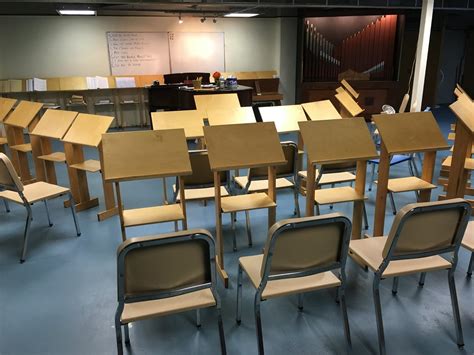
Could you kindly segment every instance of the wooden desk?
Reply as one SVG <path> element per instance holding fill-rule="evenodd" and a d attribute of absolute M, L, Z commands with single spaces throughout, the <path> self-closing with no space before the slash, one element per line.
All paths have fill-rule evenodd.
<path fill-rule="evenodd" d="M 349 92 L 352 97 L 356 100 L 359 98 L 359 94 L 344 78 L 343 80 L 342 78 L 341 83 L 345 90 Z"/>
<path fill-rule="evenodd" d="M 202 112 L 207 119 L 207 109 L 218 109 L 237 108 L 241 107 L 238 97 L 236 93 L 226 93 L 216 94 L 211 93 L 203 95 L 197 95 L 193 96 L 196 109 Z"/>
<path fill-rule="evenodd" d="M 354 188 L 348 187 L 343 188 L 353 195 L 361 196 L 362 200 L 354 201 L 352 236 L 353 240 L 361 237 L 363 210 L 363 200 L 365 192 L 366 168 L 367 160 L 377 157 L 377 153 L 369 131 L 363 118 L 355 118 L 350 120 L 327 120 L 300 122 L 299 124 L 308 157 L 307 168 L 306 191 L 306 215 L 310 216 L 314 215 L 315 194 L 315 176 L 316 164 L 326 164 L 352 162 L 357 161 L 356 179 Z"/>
<path fill-rule="evenodd" d="M 36 174 L 37 180 L 48 182 L 52 184 L 57 184 L 56 172 L 54 162 L 66 162 L 66 158 L 65 153 L 52 151 L 51 139 L 55 139 L 59 140 L 62 139 L 72 124 L 78 113 L 73 111 L 68 111 L 48 109 L 43 115 L 41 119 L 33 130 L 29 135 L 38 137 L 32 145 L 33 158 L 35 162 Z"/>
<path fill-rule="evenodd" d="M 474 145 L 474 102 L 462 92 L 457 101 L 450 105 L 450 107 L 457 117 L 456 130 L 456 136 L 451 164 L 449 171 L 449 175 L 446 198 L 452 198 L 459 197 L 463 198 L 467 195 L 474 195 L 471 189 L 466 188 L 469 177 L 469 172 L 473 169 L 468 169 L 474 162 L 471 158 L 472 152 Z M 474 202 L 472 199 L 469 201 L 474 208 Z"/>
<path fill-rule="evenodd" d="M 204 133 L 208 149 L 210 166 L 214 174 L 217 252 L 217 268 L 224 281 L 225 287 L 228 287 L 228 276 L 224 268 L 224 252 L 222 232 L 222 213 L 232 212 L 230 205 L 237 204 L 245 204 L 249 209 L 262 208 L 268 208 L 268 227 L 275 223 L 276 215 L 276 192 L 275 183 L 276 173 L 275 166 L 286 163 L 277 132 L 273 122 L 262 123 L 209 126 L 204 127 Z M 268 193 L 258 193 L 247 195 L 220 197 L 220 176 L 224 171 L 253 167 L 268 167 Z"/>
<path fill-rule="evenodd" d="M 175 222 L 182 220 L 183 230 L 187 229 L 186 213 L 183 176 L 192 174 L 185 134 L 183 129 L 166 129 L 168 130 L 127 132 L 104 134 L 102 139 L 103 157 L 103 172 L 105 181 L 109 183 L 115 183 L 115 188 L 119 212 L 122 235 L 123 240 L 126 240 L 126 228 L 141 225 L 166 222 Z M 170 177 L 179 176 L 180 205 L 174 204 L 124 210 L 120 190 L 120 182 L 145 179 Z"/>
<path fill-rule="evenodd" d="M 30 172 L 27 153 L 32 150 L 32 145 L 37 143 L 37 138 L 33 137 L 30 137 L 30 143 L 25 143 L 24 134 L 24 130 L 31 132 L 39 121 L 39 113 L 44 103 L 21 101 L 18 105 L 8 116 L 4 121 L 7 137 L 7 141 L 11 151 L 12 158 L 12 162 L 23 183 L 27 184 L 35 181 Z"/>
<path fill-rule="evenodd" d="M 64 144 L 65 151 L 71 190 L 76 204 L 76 210 L 80 211 L 94 207 L 99 204 L 98 198 L 90 198 L 87 179 L 87 172 L 100 172 L 102 164 L 102 150 L 100 145 L 103 133 L 107 131 L 115 117 L 84 114 L 79 114 L 62 140 Z M 113 187 L 110 183 L 105 182 L 102 174 L 103 187 L 106 210 L 97 214 L 99 221 L 101 221 L 116 214 L 118 210 L 115 203 Z M 84 159 L 83 145 L 98 148 L 101 161 Z M 125 151 L 131 147 L 126 147 Z"/>
<path fill-rule="evenodd" d="M 256 78 L 244 79 L 237 76 L 237 78 L 240 84 L 246 86 L 253 88 L 252 99 L 252 103 L 263 102 L 272 102 L 276 105 L 281 105 L 281 100 L 283 100 L 283 95 L 279 93 L 279 78 Z"/>
<path fill-rule="evenodd" d="M 182 111 L 154 112 L 151 114 L 152 130 L 177 129 L 182 128 L 185 132 L 186 139 L 198 139 L 204 137 L 203 128 L 203 122 L 202 113 L 197 110 L 184 110 Z"/>
<path fill-rule="evenodd" d="M 377 188 L 374 222 L 374 236 L 383 236 L 387 193 L 388 192 L 390 161 L 393 154 L 424 153 L 424 158 L 421 179 L 418 179 L 418 183 L 421 187 L 427 182 L 431 184 L 433 179 L 433 175 L 436 158 L 436 151 L 441 150 L 450 149 L 440 130 L 435 118 L 431 112 L 414 112 L 412 113 L 401 113 L 389 115 L 385 114 L 380 114 L 372 116 L 381 138 L 381 147 Z M 430 200 L 431 189 L 420 189 L 419 202 L 425 202 Z M 391 179 L 392 182 L 398 179 Z"/>
<path fill-rule="evenodd" d="M 301 104 L 301 105 L 308 116 L 310 120 L 314 121 L 318 120 L 335 119 L 340 119 L 341 116 L 334 106 L 330 100 L 321 100 L 323 101 L 318 101 L 305 103 Z"/>
<path fill-rule="evenodd" d="M 347 118 L 359 116 L 365 111 L 360 107 L 356 101 L 351 97 L 349 93 L 342 88 L 336 89 L 337 93 L 335 96 L 341 105 L 341 109 L 340 113 L 342 117 Z"/>
<path fill-rule="evenodd" d="M 259 109 L 263 122 L 274 122 L 278 133 L 299 132 L 299 127 L 298 122 L 303 122 L 308 121 L 301 105 L 287 105 L 285 106 L 279 106 L 259 107 Z"/>
<path fill-rule="evenodd" d="M 12 110 L 17 101 L 16 99 L 12 99 L 0 97 L 0 123 L 1 125 L 7 116 Z M 6 143 L 8 142 L 7 138 L 3 136 L 4 132 L 3 131 L 3 127 L 0 127 L 0 152 L 5 153 L 5 151 L 4 146 L 8 144 Z"/>
<path fill-rule="evenodd" d="M 256 123 L 255 116 L 252 107 L 236 107 L 232 108 L 211 108 L 207 109 L 207 115 L 208 121 L 210 126 L 223 125 L 235 124 L 250 123 Z"/>

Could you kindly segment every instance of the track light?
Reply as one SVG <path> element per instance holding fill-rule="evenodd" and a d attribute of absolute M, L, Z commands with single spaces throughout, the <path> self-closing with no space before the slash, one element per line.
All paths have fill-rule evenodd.
<path fill-rule="evenodd" d="M 182 24 L 184 22 L 181 17 L 181 15 L 179 15 L 178 22 L 180 24 Z"/>
<path fill-rule="evenodd" d="M 206 17 L 204 17 L 200 19 L 200 22 L 203 23 L 206 21 Z"/>
<path fill-rule="evenodd" d="M 215 17 L 213 20 L 214 25 L 216 22 L 217 24 L 217 19 Z"/>

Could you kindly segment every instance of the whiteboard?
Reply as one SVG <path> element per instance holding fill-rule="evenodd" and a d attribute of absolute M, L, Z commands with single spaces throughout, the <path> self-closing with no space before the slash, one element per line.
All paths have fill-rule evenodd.
<path fill-rule="evenodd" d="M 205 72 L 212 73 L 216 71 L 225 72 L 225 53 L 224 32 L 169 32 L 169 46 L 171 62 L 171 72 L 175 73 L 188 72 Z"/>
<path fill-rule="evenodd" d="M 142 75 L 165 74 L 170 73 L 170 62 L 168 36 L 168 32 L 107 32 L 107 39 L 111 72 L 111 75 Z"/>

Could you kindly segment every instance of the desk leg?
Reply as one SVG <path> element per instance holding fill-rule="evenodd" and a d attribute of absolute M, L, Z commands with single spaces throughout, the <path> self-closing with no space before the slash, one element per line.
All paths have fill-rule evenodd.
<path fill-rule="evenodd" d="M 220 172 L 213 172 L 214 178 L 215 200 L 216 233 L 216 237 L 217 263 L 216 267 L 219 274 L 223 281 L 225 289 L 229 287 L 229 279 L 224 267 L 224 252 L 222 236 L 222 222 L 221 205 L 220 182 Z"/>
<path fill-rule="evenodd" d="M 436 151 L 432 151 L 430 152 L 424 152 L 424 156 L 421 179 L 427 182 L 432 183 L 434 171 L 436 160 Z M 431 195 L 432 190 L 422 190 L 419 194 L 419 202 L 426 202 L 430 201 Z"/>
<path fill-rule="evenodd" d="M 268 169 L 268 195 L 276 204 L 276 170 L 275 166 L 269 166 Z M 276 217 L 276 207 L 270 207 L 268 210 L 268 228 L 269 230 L 274 223 L 275 225 Z"/>
<path fill-rule="evenodd" d="M 187 230 L 187 213 L 186 209 L 185 192 L 184 178 L 181 175 L 178 179 L 180 195 L 180 204 L 184 217 L 182 224 L 183 230 Z"/>
<path fill-rule="evenodd" d="M 361 239 L 362 225 L 363 215 L 364 201 L 354 201 L 353 213 L 352 224 L 353 224 L 352 231 L 352 239 Z M 357 164 L 356 174 L 355 189 L 356 193 L 363 195 L 365 194 L 366 171 L 367 167 L 367 161 L 358 161 Z"/>
<path fill-rule="evenodd" d="M 309 159 L 308 158 L 307 167 L 306 190 L 306 216 L 313 216 L 314 214 L 314 200 L 315 180 L 315 167 L 314 165 L 310 163 Z"/>
<path fill-rule="evenodd" d="M 101 173 L 103 188 L 105 204 L 105 211 L 99 212 L 97 215 L 98 221 L 102 221 L 118 214 L 118 209 L 117 205 L 115 201 L 113 184 L 104 180 L 104 176 L 101 170 Z M 101 167 L 103 167 L 103 154 L 102 145 L 100 144 L 98 148 L 99 152 Z"/>
<path fill-rule="evenodd" d="M 374 227 L 373 236 L 383 236 L 384 230 L 385 213 L 386 207 L 386 202 L 388 190 L 388 183 L 390 164 L 390 157 L 382 141 L 379 165 L 378 179 L 375 206 Z"/>
<path fill-rule="evenodd" d="M 39 181 L 49 182 L 55 184 L 58 182 L 50 182 L 46 175 L 45 162 L 37 157 L 39 156 L 50 153 L 50 151 L 47 153 L 44 152 L 43 147 L 42 137 L 35 136 L 30 134 L 30 141 L 31 143 L 33 160 L 35 168 L 36 179 Z M 44 147 L 46 151 L 48 147 L 47 141 L 49 140 L 45 138 Z M 49 146 L 50 150 L 51 148 L 50 144 Z"/>
<path fill-rule="evenodd" d="M 6 125 L 4 125 L 7 141 L 9 147 L 10 147 L 20 143 L 17 142 L 17 135 L 15 134 L 16 128 L 12 126 Z M 10 148 L 11 160 L 12 163 L 16 171 L 19 172 L 20 170 L 20 165 L 17 152 Z"/>
<path fill-rule="evenodd" d="M 302 136 L 300 131 L 298 131 L 298 138 L 297 142 L 298 152 L 298 165 L 297 167 L 298 171 L 302 171 L 303 170 L 303 166 L 304 148 L 304 144 Z"/>
<path fill-rule="evenodd" d="M 469 133 L 463 125 L 457 124 L 456 127 L 456 138 L 452 157 L 452 161 L 449 173 L 446 198 L 463 197 L 465 188 L 466 188 L 468 180 L 468 172 L 464 168 L 465 161 L 466 157 L 470 158 L 472 150 L 472 139 Z"/>

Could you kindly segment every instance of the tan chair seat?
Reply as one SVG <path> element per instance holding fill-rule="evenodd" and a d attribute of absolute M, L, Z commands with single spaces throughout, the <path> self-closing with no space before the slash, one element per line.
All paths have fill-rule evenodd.
<path fill-rule="evenodd" d="M 27 143 L 25 144 L 21 144 L 10 146 L 10 149 L 18 151 L 25 153 L 31 152 L 32 150 L 32 148 L 31 143 Z"/>
<path fill-rule="evenodd" d="M 388 180 L 388 191 L 395 193 L 399 193 L 404 192 L 422 190 L 428 190 L 436 188 L 436 186 L 421 179 L 417 177 L 411 176 L 412 177 L 397 178 Z"/>
<path fill-rule="evenodd" d="M 121 322 L 124 324 L 134 321 L 181 312 L 201 308 L 205 308 L 215 306 L 216 302 L 210 289 L 206 289 L 164 299 L 131 303 L 126 303 L 121 318 Z"/>
<path fill-rule="evenodd" d="M 470 221 L 468 224 L 465 234 L 461 243 L 463 247 L 464 247 L 472 252 L 474 252 L 474 221 Z"/>
<path fill-rule="evenodd" d="M 262 294 L 262 299 L 268 299 L 274 297 L 282 296 L 297 293 L 307 292 L 327 288 L 336 287 L 341 285 L 340 280 L 330 271 L 313 275 L 296 278 L 281 280 L 269 281 L 266 286 Z M 241 257 L 239 261 L 242 267 L 248 275 L 254 287 L 258 289 L 261 279 L 260 273 L 263 259 L 263 254 L 253 256 Z"/>
<path fill-rule="evenodd" d="M 221 199 L 221 206 L 222 212 L 227 213 L 241 211 L 273 207 L 276 207 L 276 203 L 265 193 L 253 193 L 251 194 L 240 195 L 234 196 L 228 196 Z"/>
<path fill-rule="evenodd" d="M 155 206 L 142 208 L 123 210 L 123 214 L 124 226 L 127 227 L 174 221 L 182 220 L 184 219 L 184 215 L 181 208 L 179 204 L 169 204 L 171 205 Z"/>
<path fill-rule="evenodd" d="M 268 180 L 253 180 L 250 185 L 248 192 L 259 192 L 268 190 Z M 294 186 L 292 182 L 285 178 L 277 178 L 276 181 L 276 189 L 290 188 Z M 242 188 L 245 188 L 248 182 L 248 177 L 246 176 L 234 177 L 235 182 Z"/>
<path fill-rule="evenodd" d="M 448 269 L 452 266 L 450 262 L 440 256 L 432 256 L 416 259 L 391 261 L 383 273 L 383 277 L 393 277 L 416 273 L 431 271 Z M 373 237 L 357 240 L 351 240 L 349 248 L 349 254 L 355 261 L 363 266 L 367 265 L 369 267 L 374 271 L 378 269 L 383 260 L 382 254 L 387 238 L 388 237 Z"/>
<path fill-rule="evenodd" d="M 73 164 L 69 167 L 79 170 L 81 170 L 86 171 L 94 173 L 100 171 L 101 169 L 100 161 L 96 160 L 87 160 L 81 163 Z"/>
<path fill-rule="evenodd" d="M 45 155 L 38 156 L 38 158 L 43 160 L 55 162 L 64 162 L 66 161 L 66 157 L 64 152 L 53 152 L 53 153 Z"/>
<path fill-rule="evenodd" d="M 0 137 L 0 145 L 6 145 L 7 143 L 7 138 L 5 137 Z"/>
<path fill-rule="evenodd" d="M 206 188 L 203 188 L 185 189 L 185 199 L 186 201 L 197 200 L 203 200 L 212 199 L 216 196 L 215 195 L 214 187 L 210 187 Z M 220 189 L 221 197 L 224 197 L 229 195 L 229 194 L 224 186 L 221 186 Z M 176 201 L 179 202 L 180 200 L 179 189 L 178 191 Z M 175 189 L 175 185 L 173 185 L 173 192 Z"/>
<path fill-rule="evenodd" d="M 356 177 L 355 175 L 349 172 L 340 172 L 338 173 L 331 173 L 323 174 L 319 182 L 319 185 L 334 184 L 349 182 L 355 181 Z M 298 172 L 298 174 L 301 178 L 307 179 L 307 171 L 302 171 Z M 317 169 L 315 175 L 317 179 L 319 172 Z"/>
<path fill-rule="evenodd" d="M 28 185 L 24 185 L 24 190 L 23 192 L 25 197 L 29 203 L 34 203 L 39 201 L 56 197 L 60 195 L 68 193 L 70 189 L 63 187 L 59 186 L 50 184 L 45 182 L 36 182 Z M 18 193 L 13 191 L 0 191 L 0 198 L 4 198 L 15 203 L 24 204 Z"/>
<path fill-rule="evenodd" d="M 321 205 L 347 202 L 360 201 L 367 199 L 364 195 L 356 192 L 355 189 L 349 186 L 342 187 L 325 189 L 321 189 L 315 190 L 314 199 L 317 204 Z"/>
<path fill-rule="evenodd" d="M 465 164 L 464 168 L 468 170 L 474 170 L 474 159 L 470 158 L 466 158 L 465 160 Z M 450 168 L 452 163 L 452 156 L 448 156 L 442 163 L 442 167 L 445 168 Z"/>

